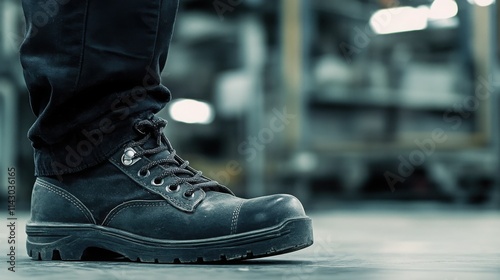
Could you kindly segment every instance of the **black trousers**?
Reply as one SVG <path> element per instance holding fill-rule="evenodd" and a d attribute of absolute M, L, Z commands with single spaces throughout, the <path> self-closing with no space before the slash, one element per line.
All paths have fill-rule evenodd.
<path fill-rule="evenodd" d="M 76 172 L 104 161 L 119 148 L 134 137 L 133 124 L 139 119 L 148 118 L 165 106 L 171 97 L 169 90 L 160 83 L 160 74 L 165 64 L 179 0 L 22 0 L 27 24 L 26 36 L 20 51 L 21 61 L 33 111 L 38 118 L 28 132 L 28 137 L 33 143 L 35 159 L 35 176 L 46 176 Z"/>

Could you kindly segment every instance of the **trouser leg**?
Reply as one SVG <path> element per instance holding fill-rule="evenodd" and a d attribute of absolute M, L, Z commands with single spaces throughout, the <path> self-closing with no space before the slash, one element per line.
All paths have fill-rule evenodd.
<path fill-rule="evenodd" d="M 132 123 L 157 112 L 171 99 L 170 92 L 160 82 L 160 74 L 165 64 L 179 0 L 49 0 L 42 2 L 35 0 L 22 0 L 27 24 L 26 36 L 21 48 L 21 58 L 25 78 L 30 94 L 30 102 L 37 119 L 29 131 L 28 136 L 32 142 L 35 152 L 35 172 L 37 176 L 77 172 L 105 160 L 123 144 L 131 140 L 133 133 Z"/>

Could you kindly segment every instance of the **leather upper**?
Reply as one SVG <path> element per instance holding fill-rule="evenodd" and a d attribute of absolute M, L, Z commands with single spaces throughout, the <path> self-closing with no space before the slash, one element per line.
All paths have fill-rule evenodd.
<path fill-rule="evenodd" d="M 168 188 L 171 179 L 167 177 L 161 184 L 153 184 L 152 180 L 163 171 L 162 166 L 156 166 L 150 170 L 148 174 L 139 174 L 139 169 L 151 160 L 147 157 L 143 157 L 131 165 L 123 164 L 121 159 L 124 151 L 122 150 L 111 157 L 109 161 L 86 171 L 64 177 L 63 182 L 50 178 L 38 178 L 33 191 L 31 223 L 42 223 L 46 222 L 94 224 L 114 228 L 147 237 L 169 240 L 188 240 L 208 238 L 243 233 L 266 228 L 275 227 L 290 219 L 306 217 L 302 206 L 296 198 L 290 195 L 275 195 L 249 199 L 238 198 L 231 193 L 206 189 L 197 189 L 191 197 L 185 196 L 185 191 L 193 186 L 186 182 L 173 190 Z"/>

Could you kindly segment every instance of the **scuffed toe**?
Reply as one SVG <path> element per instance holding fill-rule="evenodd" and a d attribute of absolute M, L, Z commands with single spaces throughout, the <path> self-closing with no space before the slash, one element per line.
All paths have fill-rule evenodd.
<path fill-rule="evenodd" d="M 291 195 L 282 194 L 276 195 L 267 196 L 246 200 L 242 205 L 237 217 L 235 217 L 237 221 L 235 233 L 241 233 L 277 226 L 291 219 L 307 218 L 302 205 L 298 199 Z"/>

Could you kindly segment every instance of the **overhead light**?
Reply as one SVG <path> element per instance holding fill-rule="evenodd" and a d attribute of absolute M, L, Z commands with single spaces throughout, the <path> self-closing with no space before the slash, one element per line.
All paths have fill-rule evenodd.
<path fill-rule="evenodd" d="M 214 112 L 213 107 L 209 104 L 205 102 L 198 101 L 190 99 L 177 99 L 172 101 L 169 107 L 169 113 L 172 119 L 181 122 L 193 124 L 195 123 L 202 124 L 208 124 L 212 122 L 214 118 Z"/>
<path fill-rule="evenodd" d="M 436 0 L 431 4 L 430 8 L 429 19 L 436 19 L 434 20 L 442 19 L 446 19 L 451 18 L 457 15 L 458 11 L 458 7 L 457 3 L 453 0 Z"/>
<path fill-rule="evenodd" d="M 489 6 L 495 3 L 495 0 L 468 0 L 469 3 L 477 5 L 483 7 Z"/>
<path fill-rule="evenodd" d="M 453 18 L 458 14 L 458 6 L 455 0 L 435 0 L 430 6 L 424 5 L 417 7 L 406 6 L 384 9 L 376 11 L 370 18 L 370 25 L 373 31 L 378 34 L 387 34 L 413 31 L 426 29 L 430 19 L 433 23 L 438 21 L 447 20 Z M 493 2 L 496 0 L 468 0 L 475 2 L 480 2 L 485 5 L 487 1 Z"/>
<path fill-rule="evenodd" d="M 373 31 L 378 34 L 386 34 L 422 30 L 427 28 L 427 24 L 429 12 L 429 7 L 425 6 L 415 7 L 405 6 L 403 7 L 398 7 L 379 10 L 372 15 L 369 23 Z"/>

